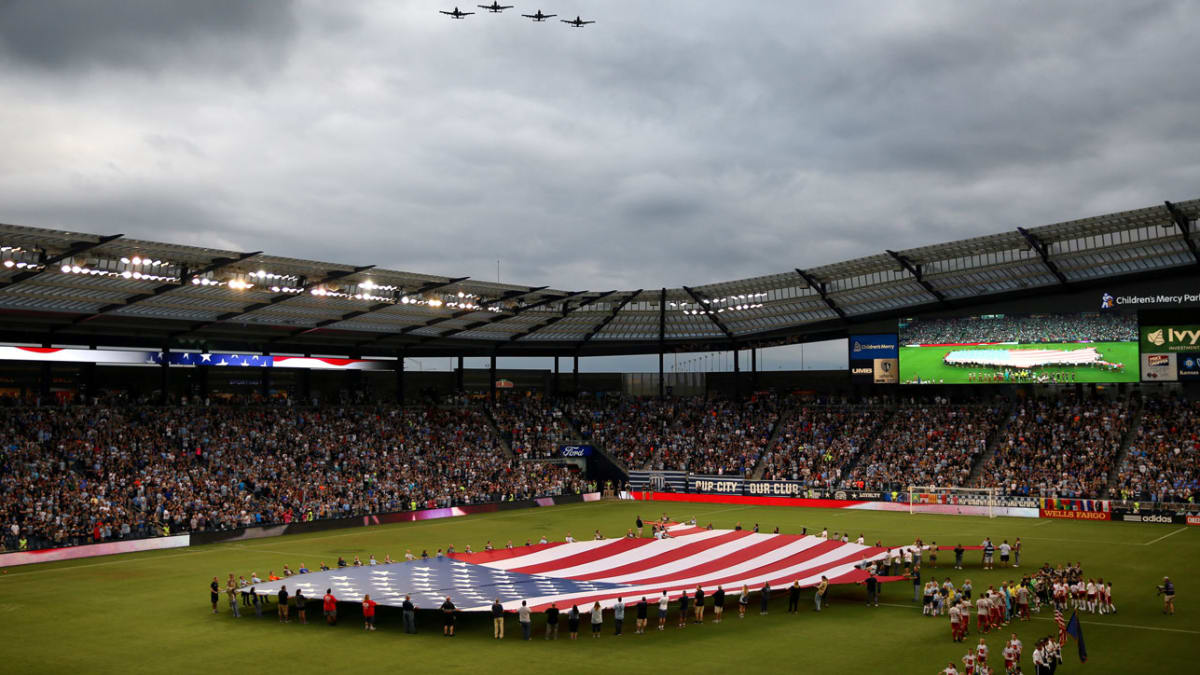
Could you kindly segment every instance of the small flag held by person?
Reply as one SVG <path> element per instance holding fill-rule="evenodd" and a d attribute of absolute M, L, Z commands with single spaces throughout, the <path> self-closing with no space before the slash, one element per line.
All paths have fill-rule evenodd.
<path fill-rule="evenodd" d="M 1083 637 L 1081 624 L 1076 613 L 1073 614 L 1066 628 L 1066 634 L 1075 638 L 1078 643 L 1079 656 L 1081 663 L 1087 662 L 1087 654 Z"/>

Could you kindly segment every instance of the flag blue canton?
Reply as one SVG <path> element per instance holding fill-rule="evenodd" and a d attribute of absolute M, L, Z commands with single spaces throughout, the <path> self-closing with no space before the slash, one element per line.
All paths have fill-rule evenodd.
<path fill-rule="evenodd" d="M 253 367 L 273 367 L 274 361 L 272 356 L 245 354 L 219 353 L 210 353 L 206 354 L 172 352 L 168 354 L 167 361 L 169 365 L 199 365 Z M 163 360 L 163 354 L 159 352 L 150 352 L 147 356 L 147 363 L 161 364 Z"/>
<path fill-rule="evenodd" d="M 359 602 L 367 593 L 380 605 L 399 606 L 409 594 L 413 603 L 422 608 L 436 608 L 449 594 L 460 611 L 484 611 L 498 598 L 504 603 L 518 602 L 524 599 L 623 588 L 623 584 L 587 582 L 510 572 L 445 558 L 368 566 L 340 568 L 324 572 L 313 572 L 255 586 L 257 594 L 274 596 L 285 585 L 292 594 L 299 587 L 309 599 L 320 599 L 329 587 L 340 602 Z"/>

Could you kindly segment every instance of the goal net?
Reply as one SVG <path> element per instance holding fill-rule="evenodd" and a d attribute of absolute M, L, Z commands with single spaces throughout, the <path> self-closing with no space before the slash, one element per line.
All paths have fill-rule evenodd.
<path fill-rule="evenodd" d="M 962 515 L 985 515 L 990 518 L 997 517 L 996 509 L 999 492 L 999 488 L 974 488 L 923 486 L 909 486 L 908 491 L 909 513 L 940 513 Z"/>

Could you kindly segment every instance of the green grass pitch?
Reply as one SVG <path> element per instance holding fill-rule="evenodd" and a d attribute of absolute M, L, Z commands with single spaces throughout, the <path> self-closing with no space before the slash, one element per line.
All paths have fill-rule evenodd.
<path fill-rule="evenodd" d="M 1046 562 L 1082 561 L 1085 573 L 1113 580 L 1117 615 L 1081 617 L 1091 659 L 1081 667 L 1071 643 L 1059 673 L 1192 673 L 1200 656 L 1200 620 L 1194 570 L 1200 555 L 1200 527 L 969 517 L 798 508 L 608 501 L 284 537 L 12 568 L 0 578 L 0 612 L 4 625 L 3 672 L 44 673 L 342 672 L 545 673 L 553 672 L 658 673 L 693 672 L 936 673 L 950 660 L 958 663 L 967 646 L 949 641 L 947 620 L 922 617 L 907 581 L 886 586 L 879 609 L 864 607 L 862 587 L 836 587 L 829 610 L 814 614 L 806 591 L 800 615 L 785 614 L 786 598 L 774 598 L 769 616 L 759 616 L 755 599 L 746 619 L 679 629 L 613 638 L 610 617 L 602 639 L 521 642 L 515 618 L 510 618 L 508 639 L 493 641 L 487 617 L 463 617 L 454 640 L 441 638 L 437 616 L 418 614 L 418 636 L 403 635 L 397 612 L 380 610 L 377 633 L 363 632 L 357 608 L 343 607 L 339 626 L 324 626 L 317 605 L 310 605 L 310 625 L 280 624 L 273 617 L 233 619 L 222 596 L 220 615 L 210 614 L 207 584 L 214 575 L 245 574 L 356 555 L 402 556 L 404 551 L 497 541 L 535 539 L 543 533 L 559 541 L 566 531 L 622 534 L 636 518 L 663 514 L 731 528 L 736 521 L 789 532 L 827 528 L 899 545 L 921 536 L 926 542 L 977 544 L 986 535 L 997 541 L 1023 537 L 1025 570 Z M 959 582 L 969 576 L 977 589 L 1014 576 L 1019 570 L 980 571 L 978 553 L 969 553 L 964 572 L 948 568 L 953 556 L 943 553 L 937 569 L 926 571 Z M 1033 622 L 1011 624 L 1026 645 L 1025 672 L 1030 672 L 1033 640 L 1053 632 L 1052 611 L 1044 610 Z M 1164 617 L 1153 587 L 1169 574 L 1178 585 L 1178 614 Z M 1008 631 L 988 637 L 994 667 Z"/>
<path fill-rule="evenodd" d="M 948 384 L 971 384 L 968 379 L 968 372 L 982 372 L 984 368 L 951 367 L 943 364 L 943 360 L 948 352 L 977 349 L 1005 349 L 1009 348 L 1070 350 L 1094 345 L 1107 362 L 1126 364 L 1124 371 L 1111 371 L 1088 367 L 1036 368 L 1039 373 L 1076 373 L 1073 382 L 1088 383 L 1139 382 L 1139 351 L 1137 342 L 1101 342 L 1088 345 L 1069 343 L 975 347 L 919 347 L 901 346 L 899 355 L 900 383 L 909 383 L 919 376 L 922 381 L 944 382 Z"/>

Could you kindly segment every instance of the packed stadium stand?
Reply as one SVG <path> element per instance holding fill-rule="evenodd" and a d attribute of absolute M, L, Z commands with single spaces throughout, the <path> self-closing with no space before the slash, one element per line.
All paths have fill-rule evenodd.
<path fill-rule="evenodd" d="M 194 531 L 229 529 L 247 525 L 321 519 L 581 491 L 582 482 L 571 467 L 513 460 L 500 450 L 495 433 L 481 411 L 461 408 L 330 408 L 319 409 L 209 407 L 72 408 L 0 409 L 0 428 L 4 441 L 0 509 L 5 548 L 16 549 L 22 537 L 32 549 Z"/>
<path fill-rule="evenodd" d="M 627 467 L 676 470 L 712 475 L 736 475 L 750 472 L 766 447 L 779 416 L 780 400 L 772 395 L 761 395 L 738 401 L 692 397 L 664 400 L 608 397 L 594 402 L 580 401 L 570 407 L 572 417 L 585 436 L 599 444 Z"/>
<path fill-rule="evenodd" d="M 1128 452 L 1111 494 L 1127 499 L 1160 502 L 1190 502 L 1200 490 L 1200 402 L 1173 397 L 1154 397 L 1145 401 L 1139 426 L 1132 438 Z"/>
<path fill-rule="evenodd" d="M 966 485 L 974 462 L 986 448 L 990 435 L 1002 418 L 1004 408 L 1000 405 L 956 405 L 944 400 L 929 404 L 905 404 L 897 410 L 890 423 L 880 431 L 871 447 L 865 451 L 842 481 L 844 486 L 865 486 L 879 489 L 901 491 L 912 485 Z"/>
<path fill-rule="evenodd" d="M 1089 341 L 1094 342 L 1114 342 L 1137 341 L 1138 323 L 1136 314 L 1111 313 L 1015 315 L 1001 315 L 985 317 L 942 318 L 911 320 L 901 327 L 900 339 L 903 344 L 967 344 L 981 342 L 999 342 L 1029 344 Z"/>
<path fill-rule="evenodd" d="M 998 444 L 992 461 L 982 469 L 979 487 L 999 487 L 1006 494 L 1041 497 L 1098 498 L 1102 496 L 1131 419 L 1131 404 L 1129 400 L 1079 400 L 1072 396 L 1064 396 L 1056 399 L 1031 401 L 1019 405 Z"/>
<path fill-rule="evenodd" d="M 781 424 L 775 442 L 760 463 L 759 479 L 800 480 L 812 487 L 841 487 L 844 470 L 873 439 L 885 421 L 891 416 L 892 408 L 879 405 L 807 405 L 798 409 Z"/>
<path fill-rule="evenodd" d="M 487 407 L 502 438 L 509 444 L 513 453 L 522 458 L 548 458 L 553 456 L 559 445 L 576 440 L 576 434 L 559 407 L 540 398 L 518 398 L 503 401 Z"/>

